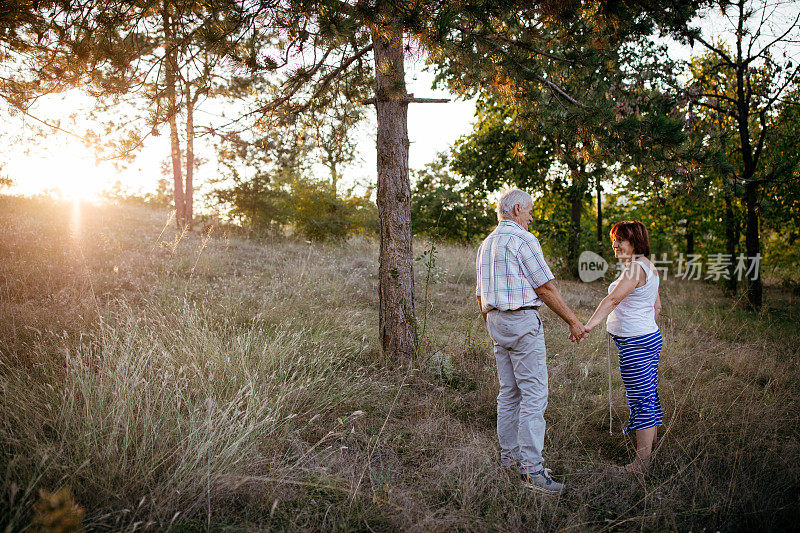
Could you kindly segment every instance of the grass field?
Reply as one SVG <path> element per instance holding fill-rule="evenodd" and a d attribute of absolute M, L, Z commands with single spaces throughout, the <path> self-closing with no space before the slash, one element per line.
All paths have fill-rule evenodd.
<path fill-rule="evenodd" d="M 404 376 L 377 355 L 377 244 L 361 237 L 340 245 L 247 239 L 222 232 L 177 234 L 167 212 L 133 207 L 82 207 L 39 200 L 0 197 L 0 514 L 0 529 L 14 531 L 70 519 L 70 497 L 56 491 L 67 487 L 84 512 L 83 527 L 104 530 L 465 530 L 795 530 L 800 522 L 800 336 L 797 331 L 800 306 L 792 295 L 767 287 L 765 311 L 757 317 L 736 308 L 714 286 L 669 280 L 662 287 L 664 348 L 660 368 L 660 392 L 665 413 L 652 469 L 644 476 L 614 476 L 608 467 L 632 459 L 632 441 L 620 433 L 628 412 L 616 363 L 613 376 L 613 435 L 609 435 L 606 338 L 597 331 L 579 347 L 568 342 L 566 326 L 552 313 L 544 311 L 550 380 L 545 456 L 554 474 L 568 486 L 561 498 L 528 493 L 499 464 L 494 425 L 497 382 L 487 336 L 474 303 L 474 249 L 440 245 L 431 268 L 417 262 L 417 310 L 423 348 L 415 371 Z M 562 294 L 584 320 L 606 291 L 602 283 L 559 282 Z"/>

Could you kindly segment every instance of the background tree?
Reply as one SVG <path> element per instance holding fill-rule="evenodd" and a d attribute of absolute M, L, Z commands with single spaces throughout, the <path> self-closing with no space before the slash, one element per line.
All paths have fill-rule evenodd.
<path fill-rule="evenodd" d="M 725 284 L 726 291 L 732 296 L 736 293 L 738 282 L 735 272 L 736 255 L 739 250 L 741 231 L 741 218 L 736 207 L 737 199 L 741 194 L 741 188 L 734 176 L 735 166 L 738 157 L 737 128 L 733 117 L 710 108 L 688 102 L 687 131 L 691 148 L 687 153 L 687 162 L 679 167 L 680 171 L 671 176 L 673 202 L 677 202 L 683 207 L 686 241 L 686 254 L 694 254 L 696 240 L 702 235 L 724 235 L 724 249 L 731 260 Z M 716 59 L 711 53 L 690 59 L 689 70 L 693 79 L 714 79 L 714 85 L 729 98 L 735 97 L 735 81 L 723 70 L 718 69 Z M 718 239 L 713 239 L 715 245 L 720 244 Z"/>
<path fill-rule="evenodd" d="M 474 133 L 461 141 L 456 150 L 455 167 L 483 184 L 487 193 L 507 184 L 524 188 L 550 200 L 555 192 L 565 197 L 556 201 L 565 206 L 567 219 L 557 234 L 548 237 L 566 240 L 565 256 L 568 269 L 573 276 L 578 276 L 578 256 L 583 245 L 590 244 L 602 249 L 602 201 L 600 190 L 611 165 L 639 168 L 640 172 L 628 174 L 631 178 L 657 184 L 656 162 L 669 156 L 683 140 L 680 117 L 670 116 L 672 99 L 662 91 L 668 86 L 660 79 L 673 76 L 674 65 L 669 60 L 659 59 L 663 50 L 646 39 L 633 39 L 624 43 L 608 44 L 601 53 L 585 50 L 587 43 L 569 43 L 569 39 L 554 31 L 553 40 L 566 45 L 551 45 L 550 51 L 564 58 L 565 63 L 554 62 L 541 71 L 558 86 L 558 90 L 508 79 L 506 84 L 495 89 L 491 113 L 481 108 Z M 593 189 L 597 194 L 596 240 L 593 244 L 582 226 L 582 218 L 590 203 Z M 584 22 L 577 22 L 560 30 L 569 35 L 582 32 Z M 586 103 L 566 101 L 564 94 L 579 94 Z"/>
<path fill-rule="evenodd" d="M 742 191 L 741 200 L 745 210 L 745 249 L 753 267 L 761 251 L 759 228 L 760 213 L 759 200 L 763 187 L 780 178 L 782 164 L 764 159 L 765 147 L 775 140 L 777 131 L 773 119 L 782 104 L 800 104 L 790 90 L 800 74 L 800 63 L 791 44 L 800 40 L 800 12 L 793 3 L 776 3 L 757 0 L 738 0 L 715 4 L 724 15 L 729 25 L 725 38 L 730 44 L 730 51 L 724 42 L 696 31 L 689 35 L 704 47 L 712 63 L 707 68 L 695 73 L 689 93 L 696 105 L 707 108 L 733 120 L 736 128 L 737 157 L 733 162 L 732 176 Z M 752 308 L 759 309 L 764 301 L 761 275 L 748 279 L 746 298 Z"/>
<path fill-rule="evenodd" d="M 794 86 L 771 120 L 771 127 L 775 129 L 773 139 L 765 148 L 762 156 L 765 161 L 765 167 L 771 169 L 771 179 L 764 183 L 760 200 L 761 216 L 765 237 L 765 263 L 773 265 L 771 271 L 779 277 L 797 284 L 800 279 L 800 202 L 800 139 L 796 133 L 800 128 L 800 106 L 792 104 L 800 99 L 800 83 L 796 82 Z"/>
<path fill-rule="evenodd" d="M 356 161 L 357 157 L 356 136 L 352 134 L 365 117 L 364 106 L 359 102 L 354 102 L 346 99 L 346 92 L 335 89 L 328 96 L 332 101 L 317 104 L 321 111 L 309 114 L 307 128 L 312 138 L 317 158 L 328 170 L 330 178 L 330 185 L 335 193 L 342 176 L 342 168 Z"/>
<path fill-rule="evenodd" d="M 136 40 L 142 43 L 136 61 L 118 62 L 112 54 L 104 73 L 107 78 L 120 80 L 128 88 L 137 87 L 141 90 L 126 91 L 124 98 L 116 97 L 101 108 L 98 116 L 106 115 L 123 101 L 141 113 L 137 120 L 132 120 L 132 135 L 139 138 L 158 132 L 161 125 L 167 124 L 169 129 L 171 169 L 176 222 L 181 227 L 192 229 L 194 206 L 194 187 L 196 123 L 195 112 L 201 103 L 210 98 L 225 96 L 242 97 L 245 86 L 253 82 L 234 75 L 233 69 L 223 65 L 224 59 L 235 52 L 238 27 L 244 15 L 237 4 L 225 1 L 205 2 L 191 2 L 164 0 L 150 0 L 132 6 L 128 3 L 108 2 L 100 8 L 105 12 L 127 12 L 127 25 L 117 29 L 118 40 Z"/>
<path fill-rule="evenodd" d="M 176 218 L 178 224 L 191 226 L 193 213 L 194 136 L 194 112 L 199 100 L 220 86 L 219 66 L 222 58 L 232 50 L 231 37 L 240 26 L 242 12 L 240 3 L 226 0 L 210 2 L 180 2 L 168 0 L 147 0 L 136 2 L 116 0 L 76 0 L 72 1 L 16 2 L 14 8 L 0 11 L 5 47 L 0 58 L 14 73 L 3 86 L 0 95 L 17 110 L 29 115 L 29 106 L 37 95 L 79 86 L 99 102 L 94 119 L 104 118 L 105 126 L 79 134 L 86 143 L 94 144 L 110 158 L 130 158 L 148 135 L 157 134 L 161 124 L 169 124 Z M 60 129 L 58 124 L 32 117 L 54 130 Z M 183 134 L 179 130 L 178 114 L 184 114 Z M 131 109 L 139 111 L 146 118 L 130 113 Z"/>

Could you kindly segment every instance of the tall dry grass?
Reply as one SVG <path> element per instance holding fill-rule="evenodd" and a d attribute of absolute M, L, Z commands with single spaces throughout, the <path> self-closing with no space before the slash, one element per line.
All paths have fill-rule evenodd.
<path fill-rule="evenodd" d="M 631 459 L 633 442 L 619 433 L 627 414 L 622 384 L 615 370 L 612 395 L 614 435 L 609 435 L 606 339 L 597 334 L 578 347 L 567 342 L 566 329 L 552 313 L 544 312 L 551 380 L 545 458 L 569 488 L 559 499 L 531 494 L 498 464 L 494 428 L 496 381 L 493 358 L 474 301 L 474 250 L 442 245 L 426 268 L 425 243 L 417 243 L 417 315 L 426 319 L 416 371 L 401 376 L 376 354 L 377 246 L 357 238 L 339 247 L 283 240 L 253 241 L 219 231 L 206 235 L 176 233 L 165 212 L 134 208 L 84 207 L 78 215 L 68 204 L 0 197 L 0 277 L 0 522 L 0 527 L 19 531 L 31 524 L 40 488 L 52 492 L 68 486 L 86 512 L 82 523 L 90 529 L 489 530 L 693 530 L 794 529 L 799 518 L 798 367 L 797 309 L 770 292 L 767 301 L 781 304 L 757 317 L 735 308 L 712 287 L 668 281 L 662 291 L 664 348 L 660 370 L 660 391 L 665 412 L 653 468 L 646 476 L 614 476 L 607 467 Z M 586 319 L 603 294 L 605 286 L 563 282 L 559 285 L 569 304 Z"/>

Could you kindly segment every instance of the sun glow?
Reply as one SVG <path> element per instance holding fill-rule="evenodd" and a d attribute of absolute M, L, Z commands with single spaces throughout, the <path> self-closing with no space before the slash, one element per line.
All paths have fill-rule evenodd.
<path fill-rule="evenodd" d="M 103 191 L 111 187 L 118 177 L 113 165 L 106 162 L 96 163 L 91 150 L 78 142 L 65 142 L 62 140 L 54 142 L 46 148 L 31 153 L 15 156 L 7 165 L 5 172 L 14 181 L 9 193 L 25 195 L 45 194 L 71 200 L 95 201 L 99 200 Z"/>

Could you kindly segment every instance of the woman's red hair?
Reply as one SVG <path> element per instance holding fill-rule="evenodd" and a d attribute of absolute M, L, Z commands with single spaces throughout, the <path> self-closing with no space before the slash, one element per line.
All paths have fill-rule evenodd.
<path fill-rule="evenodd" d="M 625 221 L 617 222 L 612 228 L 610 232 L 610 237 L 612 241 L 617 240 L 626 240 L 632 244 L 635 255 L 649 256 L 650 252 L 649 235 L 647 230 L 641 222 L 635 221 Z"/>

